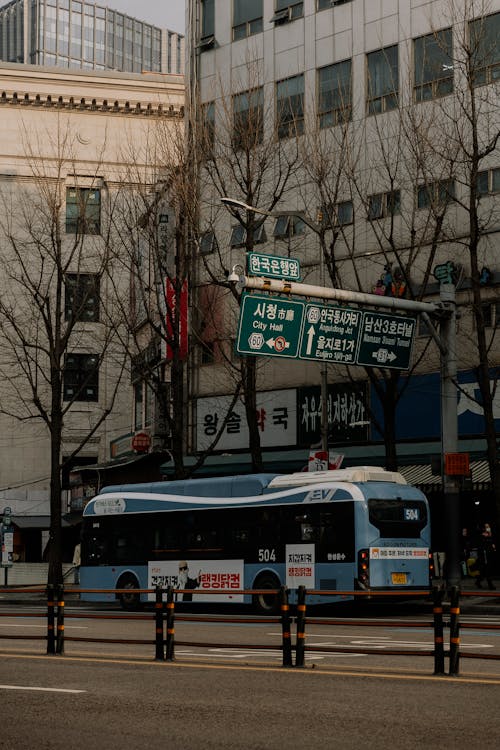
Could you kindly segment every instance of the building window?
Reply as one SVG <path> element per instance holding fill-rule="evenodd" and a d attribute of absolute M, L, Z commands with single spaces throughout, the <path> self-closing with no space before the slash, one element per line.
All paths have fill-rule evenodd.
<path fill-rule="evenodd" d="M 273 236 L 277 239 L 287 239 L 296 235 L 301 235 L 305 233 L 305 228 L 306 226 L 304 222 L 299 216 L 291 215 L 282 215 L 277 218 L 273 232 Z"/>
<path fill-rule="evenodd" d="M 215 102 L 209 102 L 202 105 L 203 129 L 203 139 L 205 147 L 205 155 L 208 156 L 214 147 L 215 141 Z"/>
<path fill-rule="evenodd" d="M 215 0 L 201 0 L 202 14 L 202 23 L 201 36 L 202 40 L 207 39 L 214 36 L 215 32 Z"/>
<path fill-rule="evenodd" d="M 153 415 L 155 399 L 153 390 L 150 383 L 142 380 L 134 383 L 134 429 L 139 430 L 151 426 L 153 422 Z"/>
<path fill-rule="evenodd" d="M 484 324 L 485 328 L 500 329 L 500 302 L 495 302 L 491 303 L 485 303 L 481 305 L 483 317 Z M 476 322 L 474 318 L 474 325 L 476 325 Z"/>
<path fill-rule="evenodd" d="M 233 41 L 240 39 L 245 38 L 253 34 L 261 32 L 263 28 L 263 0 L 233 0 Z"/>
<path fill-rule="evenodd" d="M 97 355 L 91 354 L 67 354 L 65 360 L 63 376 L 63 397 L 64 401 L 74 401 L 97 402 L 98 398 L 99 359 Z"/>
<path fill-rule="evenodd" d="M 318 113 L 320 128 L 330 127 L 351 119 L 352 107 L 351 64 L 351 60 L 341 62 L 318 69 Z"/>
<path fill-rule="evenodd" d="M 284 138 L 296 136 L 302 134 L 304 129 L 304 76 L 300 74 L 277 83 L 277 126 L 278 138 Z"/>
<path fill-rule="evenodd" d="M 249 150 L 253 148 L 258 144 L 262 142 L 263 134 L 263 89 L 261 87 L 233 96 L 233 145 L 235 149 Z"/>
<path fill-rule="evenodd" d="M 398 105 L 398 47 L 396 45 L 367 54 L 368 98 L 367 105 L 369 114 L 375 114 L 395 109 Z"/>
<path fill-rule="evenodd" d="M 493 169 L 485 170 L 478 173 L 477 184 L 477 191 L 479 195 L 483 195 L 492 194 L 500 192 L 500 168 L 495 168 Z"/>
<path fill-rule="evenodd" d="M 71 187 L 66 189 L 66 233 L 75 234 L 100 234 L 100 190 L 96 189 Z"/>
<path fill-rule="evenodd" d="M 454 180 L 442 180 L 440 181 L 426 184 L 418 187 L 417 194 L 417 202 L 418 208 L 428 208 L 432 206 L 444 206 L 451 202 L 455 196 L 455 185 Z"/>
<path fill-rule="evenodd" d="M 453 91 L 453 58 L 452 35 L 451 29 L 446 29 L 418 38 L 414 40 L 414 64 L 415 98 L 417 102 L 429 100 L 449 94 Z"/>
<path fill-rule="evenodd" d="M 230 244 L 231 247 L 244 247 L 246 243 L 247 232 L 241 224 L 237 224 L 232 229 Z M 263 224 L 262 223 L 253 230 L 253 244 L 260 244 L 267 240 Z"/>
<path fill-rule="evenodd" d="M 289 0 L 276 0 L 276 10 L 274 15 L 270 21 L 276 24 L 285 23 L 289 21 L 294 20 L 303 16 L 303 2 L 298 2 L 294 3 Z"/>
<path fill-rule="evenodd" d="M 218 251 L 218 243 L 214 231 L 207 231 L 201 236 L 200 241 L 200 254 L 205 255 L 211 254 Z"/>
<path fill-rule="evenodd" d="M 99 322 L 99 290 L 100 284 L 99 277 L 94 274 L 66 274 L 65 279 L 65 320 L 95 322 Z"/>
<path fill-rule="evenodd" d="M 375 220 L 400 213 L 400 191 L 398 190 L 375 194 L 368 197 L 368 220 Z"/>
<path fill-rule="evenodd" d="M 318 11 L 329 8 L 342 5 L 353 1 L 351 0 L 317 0 L 317 7 Z"/>
<path fill-rule="evenodd" d="M 500 79 L 500 12 L 474 21 L 469 23 L 472 73 L 473 80 L 475 85 L 482 85 L 491 83 Z"/>
<path fill-rule="evenodd" d="M 338 226 L 348 225 L 353 223 L 353 205 L 351 200 L 339 202 L 337 204 L 323 205 L 318 212 L 318 220 L 322 225 L 326 229 Z"/>

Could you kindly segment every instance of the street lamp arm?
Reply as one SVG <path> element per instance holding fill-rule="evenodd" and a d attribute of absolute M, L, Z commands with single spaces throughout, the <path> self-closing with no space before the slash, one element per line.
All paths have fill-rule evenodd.
<path fill-rule="evenodd" d="M 321 231 L 321 226 L 315 222 L 303 212 L 299 210 L 284 210 L 272 212 L 252 206 L 238 199 L 227 197 L 221 197 L 221 203 L 226 206 L 226 207 L 240 209 L 270 217 L 275 218 L 282 216 L 291 216 L 299 218 L 302 221 L 318 235 Z"/>

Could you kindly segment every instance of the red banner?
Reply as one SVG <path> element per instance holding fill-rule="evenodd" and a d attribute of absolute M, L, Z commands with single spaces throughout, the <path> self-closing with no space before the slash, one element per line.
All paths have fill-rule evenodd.
<path fill-rule="evenodd" d="M 188 289 L 186 279 L 182 284 L 179 296 L 179 304 L 176 305 L 175 281 L 168 279 L 166 281 L 166 306 L 167 310 L 166 315 L 166 360 L 171 361 L 174 356 L 174 349 L 172 345 L 175 339 L 175 325 L 178 314 L 179 325 L 178 326 L 179 339 L 178 343 L 179 349 L 179 357 L 181 360 L 186 359 L 188 350 Z"/>

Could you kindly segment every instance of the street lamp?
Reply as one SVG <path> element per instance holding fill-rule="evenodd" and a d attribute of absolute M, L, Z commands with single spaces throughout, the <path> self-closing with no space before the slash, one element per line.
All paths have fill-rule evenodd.
<path fill-rule="evenodd" d="M 272 212 L 255 207 L 240 200 L 226 196 L 221 198 L 221 203 L 229 209 L 240 209 L 266 216 L 274 218 L 281 216 L 293 216 L 298 218 L 318 235 L 321 231 L 320 225 L 315 222 L 301 211 L 287 210 L 283 210 Z M 321 364 L 321 403 L 322 407 L 321 416 L 321 450 L 326 456 L 328 466 L 328 390 L 327 363 L 323 360 Z M 323 287 L 325 282 L 324 275 L 324 265 L 323 258 L 321 255 L 320 275 L 321 273 L 321 284 Z"/>

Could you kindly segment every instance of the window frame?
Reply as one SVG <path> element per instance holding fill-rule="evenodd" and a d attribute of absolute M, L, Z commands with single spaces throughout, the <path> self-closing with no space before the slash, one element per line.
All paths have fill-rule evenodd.
<path fill-rule="evenodd" d="M 273 232 L 273 238 L 277 240 L 287 240 L 292 237 L 302 235 L 306 232 L 306 224 L 299 216 L 286 214 L 277 215 Z"/>
<path fill-rule="evenodd" d="M 479 171 L 477 177 L 477 193 L 479 197 L 498 194 L 500 191 L 500 167 L 495 167 Z M 486 175 L 487 187 L 486 191 L 480 188 L 480 179 L 485 177 Z"/>
<path fill-rule="evenodd" d="M 247 0 L 233 0 L 233 5 L 232 40 L 237 41 L 248 37 L 263 31 L 263 0 L 257 0 L 260 5 L 260 15 L 250 17 L 251 10 L 245 15 L 245 10 L 248 5 Z M 241 10 L 237 11 L 237 5 L 241 6 Z M 237 31 L 239 28 L 240 32 Z"/>
<path fill-rule="evenodd" d="M 262 142 L 264 134 L 264 125 L 263 121 L 264 113 L 264 91 L 262 86 L 245 91 L 237 93 L 232 96 L 233 134 L 233 148 L 238 149 L 247 150 L 254 147 Z M 243 137 L 246 132 L 250 136 L 246 139 Z M 247 104 L 247 106 L 237 106 L 240 104 Z"/>
<path fill-rule="evenodd" d="M 279 140 L 287 138 L 301 136 L 304 132 L 304 99 L 305 95 L 304 74 L 300 74 L 282 79 L 276 82 L 276 132 Z M 301 83 L 301 90 L 297 93 L 288 94 L 287 90 L 291 83 L 296 81 Z M 280 86 L 285 95 L 280 96 Z"/>
<path fill-rule="evenodd" d="M 487 53 L 481 49 L 481 39 L 488 39 L 488 33 L 484 34 L 484 29 L 488 19 L 494 18 L 499 27 L 498 31 L 500 36 L 500 11 L 469 21 L 469 41 L 473 59 L 474 59 L 472 72 L 473 84 L 475 86 L 488 85 L 500 79 L 500 44 L 498 44 L 498 56 L 492 58 L 488 63 L 487 58 Z M 481 27 L 481 35 L 476 41 L 474 38 L 474 28 Z M 484 62 L 483 66 L 480 62 Z M 496 39 L 499 39 L 497 34 Z"/>
<path fill-rule="evenodd" d="M 101 235 L 101 188 L 92 187 L 66 186 L 66 193 L 65 231 L 67 234 Z M 95 202 L 91 200 L 92 194 L 98 199 Z M 71 211 L 70 206 L 74 206 L 77 208 Z"/>
<path fill-rule="evenodd" d="M 455 179 L 444 179 L 427 183 L 417 186 L 417 209 L 427 209 L 433 206 L 445 206 L 454 201 L 455 197 Z M 453 190 L 446 189 L 446 185 L 453 185 Z M 420 201 L 424 196 L 428 196 L 428 200 Z M 444 195 L 443 188 L 445 188 L 446 200 L 443 200 Z"/>
<path fill-rule="evenodd" d="M 452 27 L 448 27 L 438 31 L 418 37 L 413 40 L 413 65 L 414 87 L 414 98 L 416 102 L 426 102 L 453 93 L 454 87 L 453 42 Z M 427 48 L 440 49 L 442 54 L 437 56 L 433 63 L 434 67 L 440 64 L 445 68 L 451 69 L 451 75 L 436 76 L 426 62 Z M 418 56 L 422 57 L 422 64 L 418 67 Z M 451 64 L 445 65 L 446 59 Z M 445 34 L 449 39 L 444 39 Z M 418 49 L 421 44 L 423 49 Z"/>
<path fill-rule="evenodd" d="M 271 22 L 277 25 L 287 23 L 303 17 L 304 13 L 304 4 L 303 0 L 297 2 L 293 2 L 290 0 L 275 0 L 275 11 L 273 17 L 271 18 Z"/>
<path fill-rule="evenodd" d="M 100 279 L 97 274 L 83 273 L 67 273 L 65 276 L 65 321 L 75 320 L 73 321 L 95 323 L 99 322 L 100 308 Z M 88 316 L 84 315 L 86 311 L 90 312 Z"/>
<path fill-rule="evenodd" d="M 392 216 L 399 215 L 401 212 L 401 193 L 399 189 L 392 190 L 378 193 L 368 196 L 368 207 L 367 218 L 369 222 L 380 220 Z M 373 211 L 373 203 L 374 199 L 378 199 L 380 202 L 380 208 L 376 215 Z"/>
<path fill-rule="evenodd" d="M 320 129 L 328 127 L 333 127 L 341 123 L 349 122 L 352 118 L 352 59 L 350 58 L 317 69 L 317 113 Z M 345 66 L 347 70 L 347 76 L 341 80 L 341 75 L 335 78 L 333 74 L 330 79 L 326 77 L 328 71 L 333 72 Z M 329 81 L 336 82 L 337 85 L 333 85 L 327 89 L 327 85 Z M 331 106 L 326 106 L 325 99 L 330 99 Z M 340 99 L 340 106 L 333 106 L 339 101 Z M 348 83 L 344 86 L 346 78 L 348 78 Z M 323 74 L 325 74 L 325 79 L 322 80 Z"/>
<path fill-rule="evenodd" d="M 99 400 L 99 356 L 96 354 L 80 353 L 76 352 L 66 354 L 64 362 L 63 375 L 63 401 L 68 402 L 74 402 L 97 403 Z M 90 394 L 85 399 L 82 391 L 86 388 L 93 389 L 94 392 Z M 69 372 L 73 375 L 73 379 L 68 383 L 68 376 Z M 73 366 L 69 368 L 68 363 L 73 359 Z"/>
<path fill-rule="evenodd" d="M 395 44 L 370 52 L 366 54 L 366 65 L 367 87 L 366 110 L 368 115 L 382 114 L 398 108 L 399 104 L 399 46 Z M 384 75 L 375 76 L 375 68 L 370 74 L 370 66 L 374 61 L 378 69 Z M 395 60 L 391 60 L 389 55 L 395 51 Z M 390 79 L 392 86 L 386 83 L 387 76 Z M 382 82 L 377 82 L 379 77 Z"/>

